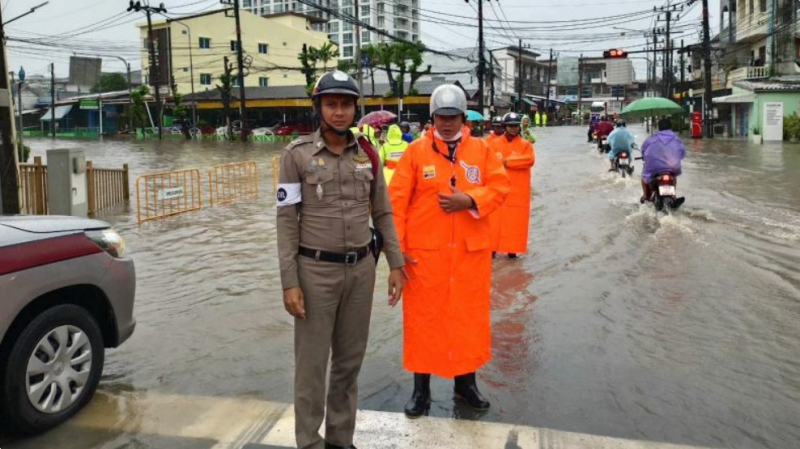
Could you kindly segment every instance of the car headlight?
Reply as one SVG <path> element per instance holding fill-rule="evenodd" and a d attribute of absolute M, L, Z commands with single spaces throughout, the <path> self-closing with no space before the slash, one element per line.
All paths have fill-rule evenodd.
<path fill-rule="evenodd" d="M 125 250 L 125 243 L 123 238 L 113 229 L 104 229 L 106 230 L 88 231 L 85 233 L 87 237 L 99 246 L 112 257 L 119 258 L 123 257 Z"/>

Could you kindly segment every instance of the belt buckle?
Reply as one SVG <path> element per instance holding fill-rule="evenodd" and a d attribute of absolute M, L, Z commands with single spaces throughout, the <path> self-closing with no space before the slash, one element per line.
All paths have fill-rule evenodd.
<path fill-rule="evenodd" d="M 351 266 L 355 265 L 358 261 L 358 253 L 356 252 L 349 252 L 345 254 L 345 264 Z"/>

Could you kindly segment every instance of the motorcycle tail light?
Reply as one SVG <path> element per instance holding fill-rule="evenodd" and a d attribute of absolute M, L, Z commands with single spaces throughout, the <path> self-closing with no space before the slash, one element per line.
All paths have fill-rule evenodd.
<path fill-rule="evenodd" d="M 628 157 L 628 153 L 626 152 L 621 152 L 620 155 L 621 158 L 626 158 Z"/>
<path fill-rule="evenodd" d="M 671 180 L 671 179 L 670 175 L 663 175 L 662 177 L 662 181 L 665 182 L 670 182 Z"/>

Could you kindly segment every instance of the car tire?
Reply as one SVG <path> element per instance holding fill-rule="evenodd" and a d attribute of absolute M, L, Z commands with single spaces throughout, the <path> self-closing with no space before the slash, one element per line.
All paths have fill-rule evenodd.
<path fill-rule="evenodd" d="M 26 326 L 10 351 L 6 371 L 0 378 L 3 402 L 0 406 L 9 422 L 11 429 L 23 434 L 37 433 L 62 423 L 77 413 L 90 401 L 96 390 L 102 373 L 104 362 L 104 347 L 102 334 L 94 317 L 84 307 L 68 304 L 53 307 L 41 313 Z M 29 363 L 39 349 L 44 338 L 52 335 L 56 329 L 68 329 L 73 332 L 78 331 L 84 335 L 89 346 L 76 339 L 77 333 L 71 333 L 67 335 L 68 342 L 79 349 L 82 358 L 87 353 L 91 354 L 91 360 L 76 365 L 72 365 L 72 361 L 61 366 L 68 366 L 72 370 L 77 365 L 82 373 L 88 373 L 85 382 L 78 393 L 63 409 L 47 412 L 38 409 L 32 402 L 27 393 L 28 371 Z M 43 388 L 46 393 L 57 386 L 43 376 L 42 383 L 50 383 L 49 387 Z M 68 401 L 67 396 L 59 396 L 57 392 L 53 397 Z M 61 353 L 60 348 L 54 350 L 56 355 Z M 58 372 L 65 372 L 64 367 Z"/>

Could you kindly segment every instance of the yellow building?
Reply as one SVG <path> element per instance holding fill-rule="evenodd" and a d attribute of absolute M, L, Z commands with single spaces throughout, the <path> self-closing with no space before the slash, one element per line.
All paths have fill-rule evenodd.
<path fill-rule="evenodd" d="M 228 57 L 236 74 L 237 57 L 235 20 L 231 9 L 224 9 L 178 19 L 153 22 L 154 47 L 159 67 L 157 77 L 162 93 L 166 93 L 170 78 L 182 94 L 215 90 L 224 69 L 224 57 Z M 273 86 L 304 85 L 305 81 L 298 58 L 304 44 L 318 48 L 330 41 L 327 34 L 313 30 L 312 25 L 325 20 L 292 12 L 281 13 L 263 17 L 242 10 L 240 14 L 242 41 L 245 60 L 245 86 Z M 142 66 L 145 84 L 151 84 L 149 74 L 150 59 L 148 54 L 147 23 L 139 24 L 142 47 Z M 328 67 L 336 67 L 338 59 L 328 62 Z"/>

